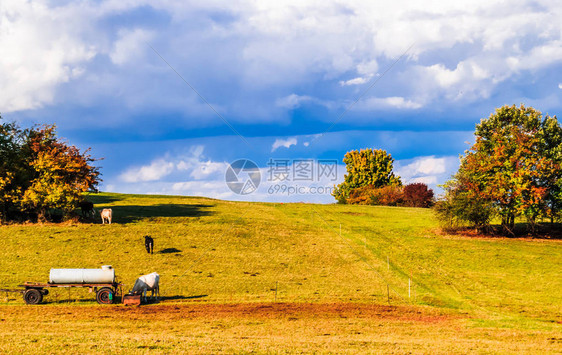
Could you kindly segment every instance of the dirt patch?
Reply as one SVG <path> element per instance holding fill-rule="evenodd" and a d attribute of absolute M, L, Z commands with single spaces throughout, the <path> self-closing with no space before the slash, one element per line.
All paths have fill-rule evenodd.
<path fill-rule="evenodd" d="M 351 215 L 356 216 L 363 216 L 367 215 L 366 213 L 354 212 L 343 212 L 343 214 Z"/>
<path fill-rule="evenodd" d="M 0 307 L 0 313 L 16 313 L 20 315 L 25 313 L 32 317 L 40 314 L 61 319 L 67 318 L 110 319 L 120 320 L 124 319 L 174 321 L 180 319 L 230 319 L 234 318 L 243 319 L 284 319 L 288 320 L 348 318 L 355 319 L 377 319 L 431 323 L 437 323 L 460 318 L 458 314 L 449 314 L 436 310 L 419 307 L 391 306 L 351 303 L 329 303 L 325 304 L 307 303 L 243 303 L 241 304 L 159 304 L 136 307 L 118 305 L 112 306 L 87 306 L 83 307 L 42 305 L 33 307 L 28 306 L 14 307 Z"/>

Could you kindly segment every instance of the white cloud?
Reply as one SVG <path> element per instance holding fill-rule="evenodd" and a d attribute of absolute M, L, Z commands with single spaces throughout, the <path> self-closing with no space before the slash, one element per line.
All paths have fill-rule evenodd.
<path fill-rule="evenodd" d="M 339 82 L 340 86 L 360 85 L 366 83 L 369 81 L 370 77 L 356 77 L 356 78 L 345 81 L 341 81 Z"/>
<path fill-rule="evenodd" d="M 132 30 L 123 29 L 119 31 L 118 38 L 114 44 L 112 52 L 109 55 L 113 63 L 120 65 L 122 65 L 132 60 L 138 61 L 148 47 L 148 43 L 153 36 L 153 33 L 142 29 L 137 28 Z"/>
<path fill-rule="evenodd" d="M 427 157 L 421 157 L 410 160 L 402 161 L 398 161 L 394 164 L 396 165 L 395 169 L 399 175 L 407 179 L 410 179 L 417 176 L 424 175 L 438 174 L 442 173 L 446 171 L 446 158 L 436 158 L 432 156 Z"/>
<path fill-rule="evenodd" d="M 522 70 L 533 70 L 544 67 L 561 61 L 562 59 L 562 41 L 558 39 L 558 40 L 549 41 L 539 46 L 535 46 L 532 50 L 527 53 L 517 53 L 520 55 L 507 57 L 507 62 L 511 69 L 516 72 Z"/>
<path fill-rule="evenodd" d="M 81 37 L 85 25 L 78 15 L 79 10 L 70 10 L 62 6 L 55 10 L 49 7 L 43 2 L 29 2 L 14 0 L 3 0 L 0 6 L 0 47 L 2 52 L 0 58 L 0 107 L 3 113 L 38 108 L 53 102 L 55 95 L 55 90 L 60 84 L 65 83 L 80 76 L 84 71 L 83 65 L 93 58 L 96 53 L 95 48 L 83 41 Z"/>
<path fill-rule="evenodd" d="M 234 200 L 239 196 L 230 191 L 223 180 L 214 180 L 212 181 L 165 182 L 161 181 L 155 182 L 141 182 L 133 184 L 128 184 L 108 185 L 105 190 L 109 192 L 144 194 L 178 195 L 191 196 L 197 196 L 230 200 Z"/>
<path fill-rule="evenodd" d="M 199 163 L 197 167 L 191 172 L 190 176 L 197 180 L 201 180 L 206 178 L 212 175 L 216 175 L 217 173 L 224 174 L 229 164 L 224 162 L 203 161 Z"/>
<path fill-rule="evenodd" d="M 130 168 L 120 175 L 120 179 L 125 182 L 131 183 L 151 181 L 157 181 L 166 176 L 170 174 L 174 169 L 175 165 L 171 162 L 164 159 L 158 159 L 145 166 L 137 167 Z"/>
<path fill-rule="evenodd" d="M 429 73 L 441 87 L 448 89 L 452 86 L 457 84 L 462 81 L 473 80 L 480 80 L 488 78 L 489 74 L 477 64 L 472 62 L 461 61 L 453 71 L 446 68 L 441 64 L 437 64 L 426 68 Z"/>
<path fill-rule="evenodd" d="M 424 176 L 413 178 L 408 181 L 408 183 L 423 183 L 429 186 L 432 185 L 436 185 L 438 182 L 438 177 L 434 175 L 427 175 L 429 176 Z"/>
<path fill-rule="evenodd" d="M 488 98 L 497 84 L 505 80 L 510 75 L 506 65 L 502 58 L 493 55 L 489 55 L 476 58 L 472 58 L 459 62 L 454 69 L 450 69 L 440 63 L 428 66 L 424 66 L 416 65 L 409 69 L 409 74 L 415 81 L 419 82 L 419 86 L 415 89 L 417 97 L 426 104 L 436 100 L 443 99 L 454 101 L 463 100 L 469 102 Z"/>
<path fill-rule="evenodd" d="M 429 186 L 434 189 L 438 189 L 437 185 L 446 182 L 457 171 L 460 164 L 459 158 L 455 156 L 438 157 L 432 156 L 424 156 L 406 160 L 397 160 L 394 164 L 394 171 L 400 176 L 403 183 L 406 184 L 420 182 L 426 183 Z"/>
<path fill-rule="evenodd" d="M 378 63 L 374 60 L 370 60 L 358 64 L 355 69 L 356 72 L 361 75 L 352 79 L 339 81 L 340 86 L 344 86 L 361 85 L 369 82 L 375 74 L 378 69 Z M 376 74 L 378 76 L 381 74 Z"/>
<path fill-rule="evenodd" d="M 272 146 L 271 152 L 273 152 L 279 148 L 282 147 L 289 148 L 293 145 L 297 145 L 297 138 L 293 137 L 292 138 L 282 139 L 276 139 Z"/>
<path fill-rule="evenodd" d="M 221 162 L 214 162 L 210 160 L 203 159 L 195 156 L 186 158 L 182 158 L 175 163 L 176 170 L 182 172 L 187 172 L 190 177 L 197 180 L 202 180 L 207 178 L 218 173 L 224 173 L 229 163 Z"/>
<path fill-rule="evenodd" d="M 292 94 L 285 97 L 276 100 L 276 106 L 286 108 L 291 110 L 297 108 L 304 102 L 310 101 L 313 99 L 309 96 L 301 96 L 294 94 Z"/>
<path fill-rule="evenodd" d="M 165 178 L 171 179 L 184 178 L 187 176 L 197 181 L 209 179 L 224 174 L 228 165 L 226 162 L 215 162 L 205 158 L 203 152 L 205 148 L 201 145 L 197 145 L 190 148 L 187 154 L 181 154 L 174 156 L 170 153 L 166 153 L 163 157 L 153 160 L 150 164 L 138 167 L 133 167 L 129 168 L 119 175 L 119 180 L 129 183 L 135 183 L 153 181 L 160 181 Z"/>
<path fill-rule="evenodd" d="M 423 174 L 423 175 L 444 173 L 446 170 L 446 158 L 423 157 L 409 164 L 405 167 L 412 175 Z"/>
<path fill-rule="evenodd" d="M 357 109 L 364 110 L 372 110 L 393 108 L 400 109 L 418 109 L 422 107 L 422 103 L 421 103 L 406 99 L 403 97 L 393 97 L 379 98 L 373 97 L 375 98 L 369 98 L 362 102 L 358 102 Z"/>
<path fill-rule="evenodd" d="M 172 194 L 179 194 L 193 196 L 201 196 L 222 199 L 232 199 L 235 195 L 225 184 L 224 180 L 214 180 L 205 182 L 197 181 L 193 181 L 177 182 L 170 184 L 163 185 L 165 193 Z"/>
<path fill-rule="evenodd" d="M 559 89 L 562 89 L 562 83 L 559 83 L 558 86 Z"/>
<path fill-rule="evenodd" d="M 471 102 L 492 97 L 499 85 L 517 77 L 520 72 L 548 69 L 562 61 L 561 21 L 562 8 L 555 2 L 476 0 L 469 6 L 461 2 L 415 2 L 404 0 L 383 3 L 354 0 L 344 2 L 311 0 L 275 2 L 197 2 L 143 1 L 70 2 L 49 6 L 53 2 L 4 0 L 0 8 L 0 107 L 3 113 L 38 108 L 62 100 L 94 107 L 115 98 L 112 104 L 143 112 L 148 108 L 169 112 L 174 110 L 204 119 L 189 120 L 189 124 L 202 126 L 219 120 L 174 74 L 157 56 L 143 55 L 151 51 L 145 42 L 154 41 L 159 51 L 187 80 L 201 91 L 219 111 L 238 114 L 238 120 L 259 121 L 287 119 L 278 111 L 295 109 L 307 102 L 327 106 L 345 91 L 355 89 L 383 71 L 413 43 L 412 48 L 379 85 L 384 85 L 384 97 L 372 99 L 372 108 L 419 109 L 443 100 Z M 136 20 L 125 20 L 135 11 L 146 15 L 149 21 L 153 12 L 168 20 L 149 22 L 143 29 Z M 223 91 L 237 93 L 215 103 L 212 88 L 233 85 Z M 299 93 L 282 97 L 298 89 Z"/>
<path fill-rule="evenodd" d="M 368 60 L 363 62 L 362 62 L 357 65 L 356 70 L 358 74 L 365 75 L 371 77 L 376 73 L 379 67 L 377 61 L 375 60 Z"/>
<path fill-rule="evenodd" d="M 229 164 L 224 162 L 213 161 L 205 157 L 203 145 L 193 145 L 186 152 L 180 154 L 168 152 L 146 165 L 129 168 L 119 175 L 117 181 L 112 181 L 104 187 L 104 191 L 112 191 L 124 193 L 159 194 L 177 194 L 225 199 L 232 199 L 235 195 L 225 184 L 224 175 Z"/>

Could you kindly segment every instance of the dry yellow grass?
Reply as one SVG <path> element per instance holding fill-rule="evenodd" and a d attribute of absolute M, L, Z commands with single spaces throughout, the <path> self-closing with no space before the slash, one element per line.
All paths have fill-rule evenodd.
<path fill-rule="evenodd" d="M 362 304 L 298 304 L 269 303 L 265 304 L 226 304 L 152 305 L 140 307 L 58 306 L 15 307 L 0 306 L 0 351 L 4 353 L 96 353 L 100 352 L 123 353 L 137 353 L 149 351 L 153 353 L 271 353 L 470 353 L 555 353 L 560 351 L 562 343 L 560 332 L 540 330 L 534 331 L 475 327 L 468 315 L 425 307 L 401 306 L 397 307 Z"/>

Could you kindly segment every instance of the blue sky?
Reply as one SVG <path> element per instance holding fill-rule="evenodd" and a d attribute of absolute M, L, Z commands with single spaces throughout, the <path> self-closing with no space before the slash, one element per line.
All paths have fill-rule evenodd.
<path fill-rule="evenodd" d="M 59 134 L 82 148 L 91 147 L 94 156 L 102 159 L 103 191 L 196 195 L 237 200 L 334 202 L 329 193 L 272 194 L 272 186 L 302 187 L 331 187 L 333 179 L 308 181 L 268 181 L 268 161 L 338 160 L 336 183 L 342 180 L 345 169 L 341 161 L 346 151 L 363 148 L 385 148 L 396 159 L 395 169 L 405 182 L 424 181 L 434 188 L 458 169 L 458 158 L 473 140 L 474 125 L 500 105 L 525 103 L 553 116 L 560 112 L 562 89 L 562 7 L 555 1 L 512 1 L 428 2 L 406 1 L 381 2 L 365 1 L 123 1 L 28 1 L 4 0 L 0 6 L 0 112 L 4 119 L 26 125 L 37 123 L 57 123 Z M 231 192 L 223 178 L 229 163 L 241 158 L 251 159 L 259 166 L 263 181 L 254 193 L 242 196 Z M 182 78 L 206 99 L 209 107 Z M 245 138 L 236 136 L 229 124 Z"/>

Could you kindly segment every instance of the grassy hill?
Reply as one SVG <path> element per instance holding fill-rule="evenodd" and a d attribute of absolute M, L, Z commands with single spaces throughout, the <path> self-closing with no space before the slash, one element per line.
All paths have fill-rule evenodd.
<path fill-rule="evenodd" d="M 465 326 L 499 330 L 510 329 L 531 336 L 539 331 L 545 336 L 561 331 L 562 313 L 562 240 L 487 238 L 472 238 L 441 234 L 431 211 L 426 209 L 360 206 L 229 202 L 203 198 L 109 194 L 90 195 L 98 210 L 107 206 L 113 209 L 114 225 L 101 225 L 101 220 L 77 225 L 12 225 L 0 227 L 0 236 L 3 246 L 0 252 L 0 288 L 12 288 L 24 281 L 47 281 L 50 268 L 96 268 L 105 264 L 113 265 L 120 280 L 130 289 L 137 276 L 155 271 L 161 275 L 161 290 L 165 303 L 184 304 L 260 304 L 276 302 L 286 304 L 376 304 L 421 309 L 425 312 L 441 312 L 471 318 Z M 72 289 L 70 298 L 81 300 L 74 304 L 93 308 L 93 296 L 84 290 Z M 67 307 L 68 291 L 55 291 L 44 299 L 55 307 Z M 155 239 L 155 253 L 149 256 L 144 249 L 144 235 L 148 234 Z M 4 309 L 20 307 L 29 312 L 20 299 L 8 301 L 0 294 Z M 552 341 L 541 342 L 547 349 L 560 343 L 560 337 L 552 337 Z M 284 351 L 291 348 L 280 346 L 261 350 Z M 254 349 L 233 347 L 234 351 Z M 528 339 L 515 337 L 528 344 Z M 313 347 L 310 351 L 323 351 Z"/>

